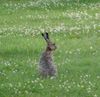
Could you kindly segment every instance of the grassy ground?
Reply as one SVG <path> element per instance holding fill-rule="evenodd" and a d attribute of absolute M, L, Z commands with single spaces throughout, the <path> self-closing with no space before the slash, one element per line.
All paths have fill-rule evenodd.
<path fill-rule="evenodd" d="M 13 1 L 1 0 L 0 3 L 0 97 L 100 97 L 100 3 L 98 2 L 85 3 L 81 2 L 76 2 L 72 3 L 70 2 L 66 3 L 64 1 L 59 4 L 60 0 L 55 0 L 53 3 L 46 0 L 46 3 L 40 0 L 39 0 L 38 4 L 35 0 L 28 2 L 30 1 L 23 1 L 21 0 L 17 1 Z M 52 39 L 56 44 L 58 48 L 54 53 L 54 59 L 58 69 L 58 74 L 57 78 L 52 78 L 42 79 L 38 74 L 37 68 L 39 60 L 40 55 L 46 44 L 40 33 L 48 31 Z"/>

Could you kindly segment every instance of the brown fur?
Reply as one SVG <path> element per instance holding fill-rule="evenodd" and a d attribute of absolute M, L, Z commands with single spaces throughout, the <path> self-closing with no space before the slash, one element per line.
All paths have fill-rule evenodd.
<path fill-rule="evenodd" d="M 42 35 L 46 41 L 47 42 L 47 46 L 46 49 L 42 54 L 41 59 L 40 57 L 39 71 L 40 75 L 45 76 L 43 77 L 51 76 L 55 76 L 57 71 L 55 66 L 53 62 L 52 55 L 52 50 L 53 52 L 56 48 L 55 44 L 51 42 L 49 38 L 48 33 L 44 33 L 46 34 L 42 34 Z M 46 37 L 46 35 L 47 35 L 47 36 Z"/>

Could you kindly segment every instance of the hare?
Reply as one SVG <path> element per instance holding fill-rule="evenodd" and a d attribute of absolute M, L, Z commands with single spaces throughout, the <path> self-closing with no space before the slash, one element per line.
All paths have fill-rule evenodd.
<path fill-rule="evenodd" d="M 57 70 L 53 62 L 52 57 L 52 51 L 56 50 L 57 47 L 56 46 L 54 42 L 53 44 L 50 40 L 48 33 L 47 32 L 43 34 L 42 32 L 42 35 L 45 40 L 47 44 L 47 46 L 45 50 L 42 54 L 41 59 L 40 57 L 39 71 L 40 75 L 44 77 L 48 77 L 49 75 L 49 77 L 56 76 Z"/>

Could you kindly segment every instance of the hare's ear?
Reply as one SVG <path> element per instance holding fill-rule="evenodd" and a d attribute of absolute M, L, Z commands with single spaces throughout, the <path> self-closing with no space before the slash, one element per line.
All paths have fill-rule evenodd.
<path fill-rule="evenodd" d="M 44 34 L 42 33 L 41 34 L 44 38 Z"/>
<path fill-rule="evenodd" d="M 49 35 L 46 31 L 45 35 L 46 33 L 46 37 L 49 41 Z"/>
<path fill-rule="evenodd" d="M 46 33 L 44 35 L 42 32 L 42 35 L 46 41 L 47 43 L 48 41 L 48 39 Z"/>

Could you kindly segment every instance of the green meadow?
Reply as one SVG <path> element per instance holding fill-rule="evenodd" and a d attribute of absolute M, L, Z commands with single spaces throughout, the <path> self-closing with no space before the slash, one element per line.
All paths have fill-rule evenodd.
<path fill-rule="evenodd" d="M 100 1 L 98 0 L 0 0 L 0 97 L 100 97 Z M 58 74 L 55 78 L 51 77 L 52 78 L 41 78 L 38 73 L 38 67 L 39 61 L 41 54 L 46 48 L 46 43 L 40 33 L 48 32 L 52 41 L 56 43 L 57 50 L 53 52 L 53 58 L 58 70 Z"/>

